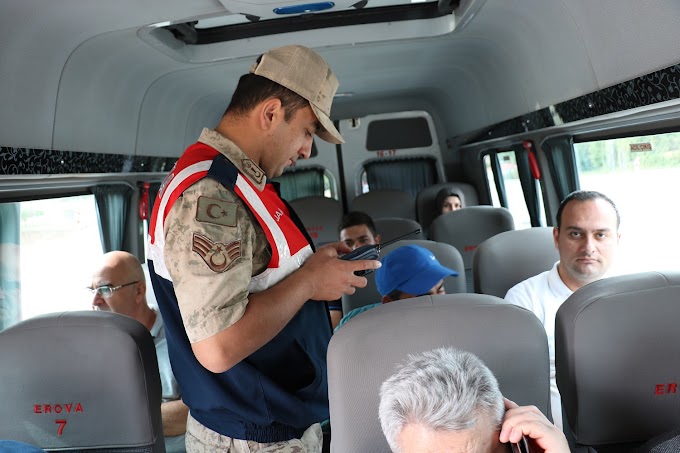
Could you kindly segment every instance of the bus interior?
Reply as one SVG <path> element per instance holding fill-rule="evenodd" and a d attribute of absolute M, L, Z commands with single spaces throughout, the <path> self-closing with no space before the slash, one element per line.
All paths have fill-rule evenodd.
<path fill-rule="evenodd" d="M 614 200 L 621 214 L 621 249 L 614 268 L 617 276 L 679 271 L 680 236 L 672 231 L 680 220 L 673 196 L 680 180 L 680 5 L 677 1 L 587 0 L 345 0 L 317 3 L 306 0 L 201 0 L 89 1 L 5 0 L 0 3 L 0 239 L 0 331 L 45 313 L 91 310 L 91 294 L 83 290 L 90 282 L 92 262 L 109 250 L 126 250 L 146 262 L 148 221 L 161 184 L 182 152 L 222 117 L 239 78 L 262 52 L 281 45 L 298 44 L 313 48 L 329 62 L 340 82 L 330 115 L 346 142 L 337 146 L 315 138 L 311 157 L 287 169 L 279 178 L 282 195 L 295 208 L 317 246 L 338 240 L 337 223 L 350 210 L 363 210 L 380 222 L 385 241 L 404 233 L 415 225 L 424 231 L 415 240 L 430 238 L 438 230 L 434 198 L 441 187 L 452 187 L 462 195 L 465 209 L 502 211 L 506 227 L 485 231 L 496 219 L 464 224 L 459 230 L 486 237 L 458 236 L 444 241 L 458 249 L 465 280 L 456 292 L 484 293 L 484 281 L 474 276 L 474 255 L 483 241 L 505 230 L 542 230 L 544 241 L 527 249 L 526 259 L 534 274 L 556 259 L 550 235 L 560 201 L 575 189 L 598 190 Z M 374 293 L 342 301 L 345 311 L 371 302 Z M 669 347 L 669 360 L 680 357 L 680 348 Z"/>

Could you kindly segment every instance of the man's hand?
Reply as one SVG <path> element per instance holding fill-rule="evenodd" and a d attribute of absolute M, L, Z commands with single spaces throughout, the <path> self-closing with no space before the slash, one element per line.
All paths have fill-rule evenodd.
<path fill-rule="evenodd" d="M 553 424 L 534 406 L 519 406 L 512 401 L 505 399 L 506 412 L 503 419 L 499 440 L 503 443 L 518 443 L 524 435 L 531 444 L 532 451 L 542 451 L 546 453 L 570 453 L 568 444 L 563 432 Z"/>
<path fill-rule="evenodd" d="M 353 294 L 357 287 L 363 288 L 368 284 L 366 278 L 354 275 L 355 271 L 380 268 L 381 264 L 379 260 L 364 260 L 346 261 L 338 258 L 340 253 L 347 253 L 352 250 L 342 242 L 336 242 L 319 248 L 304 264 L 298 272 L 304 273 L 307 280 L 311 285 L 312 294 L 310 298 L 316 300 L 337 300 L 344 294 Z"/>

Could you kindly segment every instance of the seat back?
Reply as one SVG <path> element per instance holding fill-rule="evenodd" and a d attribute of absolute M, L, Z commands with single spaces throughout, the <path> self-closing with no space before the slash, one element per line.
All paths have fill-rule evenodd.
<path fill-rule="evenodd" d="M 474 292 L 488 294 L 503 298 L 509 289 L 528 278 L 550 269 L 559 259 L 559 254 L 554 244 L 552 227 L 534 227 L 526 229 L 502 232 L 482 242 L 475 250 L 473 254 L 473 268 Z"/>
<path fill-rule="evenodd" d="M 447 294 L 461 293 L 465 293 L 467 289 L 463 263 L 461 255 L 454 247 L 448 244 L 438 243 L 433 241 L 417 240 L 402 240 L 388 246 L 381 250 L 380 256 L 384 257 L 391 251 L 398 247 L 412 244 L 421 246 L 431 251 L 442 265 L 457 271 L 460 275 L 456 277 L 444 277 L 444 283 Z M 375 281 L 375 273 L 371 273 L 366 276 L 368 284 L 363 288 L 357 288 L 354 294 L 350 295 L 343 295 L 342 301 L 343 313 L 347 313 L 353 309 L 380 302 L 381 296 L 377 289 Z"/>
<path fill-rule="evenodd" d="M 439 214 L 440 207 L 435 205 L 436 194 L 443 188 L 450 188 L 460 196 L 464 207 L 474 206 L 479 204 L 477 193 L 474 187 L 468 183 L 452 182 L 448 182 L 430 186 L 420 191 L 416 198 L 416 203 L 417 219 L 424 229 L 428 231 L 432 222 Z"/>
<path fill-rule="evenodd" d="M 382 433 L 378 416 L 379 390 L 381 384 L 407 356 L 444 346 L 451 346 L 476 354 L 497 377 L 502 394 L 522 405 L 533 404 L 549 417 L 550 411 L 548 350 L 546 334 L 539 320 L 530 312 L 493 296 L 474 294 L 454 294 L 438 296 L 424 296 L 382 305 L 359 315 L 333 335 L 329 346 L 328 358 L 330 418 L 332 422 L 331 452 L 389 453 L 390 449 Z"/>
<path fill-rule="evenodd" d="M 474 252 L 481 243 L 497 234 L 514 229 L 514 221 L 509 209 L 489 206 L 472 206 L 444 214 L 433 220 L 430 229 L 430 236 L 432 240 L 451 244 L 459 250 L 463 258 L 469 292 L 474 288 L 473 280 L 474 276 L 472 265 Z"/>
<path fill-rule="evenodd" d="M 398 190 L 386 189 L 381 189 L 377 190 L 372 190 L 366 193 L 359 195 L 352 200 L 351 205 L 351 211 L 361 211 L 366 213 L 371 216 L 373 220 L 392 217 L 402 218 L 416 220 L 415 199 L 410 193 Z"/>
<path fill-rule="evenodd" d="M 343 215 L 341 203 L 337 200 L 330 198 L 318 196 L 310 196 L 293 200 L 289 203 L 305 226 L 308 233 L 316 246 L 331 242 L 335 242 L 339 240 L 338 230 L 337 229 Z"/>
<path fill-rule="evenodd" d="M 680 332 L 677 325 L 680 318 L 680 272 L 647 272 L 599 280 L 581 288 L 563 303 L 556 315 L 555 337 L 556 357 L 556 378 L 567 420 L 577 444 L 593 447 L 599 452 L 610 451 L 625 452 L 654 437 L 680 428 Z"/>
<path fill-rule="evenodd" d="M 0 438 L 28 443 L 50 451 L 74 450 L 144 452 L 165 453 L 160 409 L 161 401 L 161 385 L 153 340 L 148 330 L 133 318 L 106 312 L 84 311 L 50 314 L 32 318 L 0 332 L 0 402 Z"/>
<path fill-rule="evenodd" d="M 417 230 L 421 230 L 419 233 L 409 236 L 409 239 L 424 239 L 424 238 L 420 224 L 414 220 L 402 218 L 379 218 L 374 220 L 376 230 L 381 236 L 382 241 L 385 242 L 405 235 Z"/>

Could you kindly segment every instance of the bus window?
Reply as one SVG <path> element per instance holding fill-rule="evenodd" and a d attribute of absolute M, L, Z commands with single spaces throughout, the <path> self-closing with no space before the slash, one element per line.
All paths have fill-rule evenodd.
<path fill-rule="evenodd" d="M 320 167 L 304 167 L 297 169 L 290 169 L 286 171 L 280 176 L 272 180 L 280 183 L 280 190 L 282 198 L 289 201 L 309 196 L 323 196 L 327 198 L 337 198 L 337 191 L 331 173 Z"/>
<path fill-rule="evenodd" d="M 512 213 L 515 223 L 515 229 L 523 229 L 532 227 L 531 221 L 520 179 L 516 159 L 515 151 L 504 151 L 486 154 L 483 159 L 493 206 L 500 207 L 502 206 L 496 187 L 496 183 L 492 169 L 492 163 L 491 159 L 496 155 L 499 161 L 502 175 L 501 183 L 504 188 L 507 201 L 507 207 Z M 541 191 L 537 191 L 540 210 L 539 217 L 545 226 L 545 215 Z"/>
<path fill-rule="evenodd" d="M 0 269 L 0 329 L 6 328 L 24 319 L 49 312 L 91 309 L 91 298 L 84 288 L 89 285 L 92 265 L 103 253 L 100 238 L 94 196 L 90 195 L 76 196 L 0 204 L 0 217 L 2 224 L 0 239 L 2 262 Z"/>
<path fill-rule="evenodd" d="M 621 244 L 616 267 L 619 272 L 639 272 L 653 270 L 678 270 L 678 253 L 680 249 L 680 238 L 675 231 L 680 220 L 680 212 L 676 207 L 677 188 L 680 177 L 680 132 L 575 143 L 574 146 L 580 189 L 601 191 L 617 204 L 621 217 Z"/>

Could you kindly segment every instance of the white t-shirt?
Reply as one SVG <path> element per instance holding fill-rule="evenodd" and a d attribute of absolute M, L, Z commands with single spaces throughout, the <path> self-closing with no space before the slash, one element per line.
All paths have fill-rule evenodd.
<path fill-rule="evenodd" d="M 561 401 L 555 378 L 555 343 L 554 338 L 556 313 L 560 306 L 573 292 L 562 281 L 557 270 L 558 262 L 551 269 L 528 279 L 512 287 L 505 296 L 506 301 L 530 310 L 537 316 L 544 326 L 547 336 L 549 349 L 550 371 L 550 384 L 552 417 L 556 426 L 562 429 L 562 410 Z"/>

